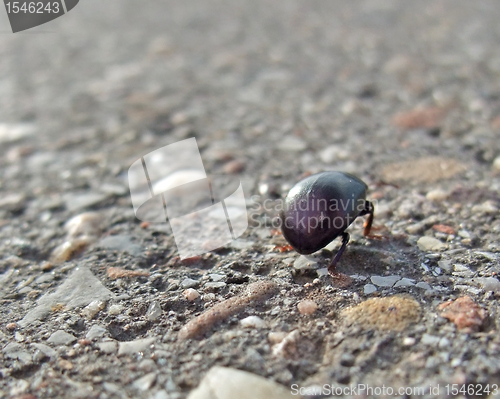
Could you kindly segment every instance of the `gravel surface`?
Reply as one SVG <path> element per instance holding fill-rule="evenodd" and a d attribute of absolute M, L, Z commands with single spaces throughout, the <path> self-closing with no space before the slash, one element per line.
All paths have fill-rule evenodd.
<path fill-rule="evenodd" d="M 442 0 L 410 2 L 388 1 L 176 1 L 84 0 L 66 16 L 24 33 L 0 35 L 0 376 L 0 397 L 25 398 L 280 398 L 333 396 L 320 387 L 390 387 L 395 393 L 343 390 L 345 397 L 479 397 L 500 397 L 492 384 L 500 384 L 499 296 L 500 250 L 500 140 L 500 9 L 497 1 Z M 231 174 L 242 181 L 249 213 L 249 227 L 239 239 L 216 250 L 180 261 L 169 224 L 140 222 L 133 214 L 126 171 L 136 159 L 158 148 L 195 136 L 208 174 Z M 336 241 L 313 255 L 301 256 L 288 248 L 275 223 L 280 202 L 300 178 L 326 169 L 353 173 L 369 184 L 368 198 L 375 203 L 375 238 L 362 237 L 362 219 L 350 228 L 351 241 L 337 268 L 346 278 L 333 280 L 325 269 L 340 243 Z"/>

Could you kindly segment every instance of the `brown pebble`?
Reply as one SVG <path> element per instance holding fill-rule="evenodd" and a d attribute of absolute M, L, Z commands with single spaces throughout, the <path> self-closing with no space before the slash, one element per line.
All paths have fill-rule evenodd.
<path fill-rule="evenodd" d="M 198 337 L 205 333 L 217 323 L 222 321 L 242 311 L 246 307 L 251 304 L 265 299 L 278 293 L 278 286 L 273 281 L 260 281 L 255 283 L 250 284 L 247 289 L 238 295 L 218 303 L 200 315 L 191 320 L 180 329 L 178 339 L 183 340 Z"/>
<path fill-rule="evenodd" d="M 192 288 L 187 288 L 183 293 L 183 295 L 187 300 L 192 301 L 198 298 L 200 295 L 197 290 L 196 290 Z"/>
<path fill-rule="evenodd" d="M 305 299 L 299 302 L 297 305 L 298 310 L 300 314 L 306 315 L 310 315 L 314 313 L 317 310 L 318 306 L 314 301 Z"/>
<path fill-rule="evenodd" d="M 466 170 L 466 166 L 457 160 L 439 157 L 426 157 L 422 158 L 390 164 L 385 166 L 382 170 L 381 175 L 383 180 L 388 183 L 396 183 L 403 182 L 408 184 L 425 183 L 430 183 L 445 179 L 448 179 Z"/>
<path fill-rule="evenodd" d="M 401 112 L 395 115 L 392 120 L 393 125 L 401 129 L 410 129 L 425 128 L 430 129 L 438 127 L 445 115 L 445 111 L 441 108 L 435 107 L 430 107 L 428 108 L 416 108 L 412 110 L 404 112 Z"/>
<path fill-rule="evenodd" d="M 229 174 L 235 174 L 240 172 L 244 170 L 246 165 L 242 162 L 237 160 L 232 160 L 225 164 L 223 168 L 224 173 Z"/>
<path fill-rule="evenodd" d="M 439 305 L 438 309 L 442 311 L 441 316 L 453 322 L 459 330 L 463 330 L 465 332 L 475 332 L 480 330 L 487 316 L 486 312 L 478 305 L 474 302 L 470 296 L 464 296 L 454 300 L 448 301 Z"/>
<path fill-rule="evenodd" d="M 420 304 L 411 297 L 401 296 L 391 296 L 382 298 L 373 298 L 365 301 L 353 307 L 347 309 L 342 313 L 349 324 L 356 324 L 365 329 L 369 329 L 374 327 L 383 330 L 390 330 L 401 331 L 407 328 L 411 324 L 417 321 L 420 316 Z"/>
<path fill-rule="evenodd" d="M 79 340 L 78 339 L 78 343 L 82 346 L 87 346 L 91 344 L 91 340 L 84 338 Z"/>
<path fill-rule="evenodd" d="M 62 358 L 59 362 L 59 366 L 63 369 L 67 370 L 71 370 L 73 369 L 73 365 L 70 361 L 63 359 Z"/>
<path fill-rule="evenodd" d="M 17 323 L 13 322 L 6 324 L 6 328 L 11 331 L 16 329 L 17 327 Z"/>
<path fill-rule="evenodd" d="M 496 130 L 500 130 L 500 115 L 493 119 L 491 123 L 491 127 Z"/>
<path fill-rule="evenodd" d="M 146 221 L 142 221 L 144 222 L 141 222 L 140 227 L 143 229 L 145 229 L 149 227 L 151 223 Z"/>
<path fill-rule="evenodd" d="M 274 345 L 280 343 L 287 335 L 287 333 L 285 332 L 270 332 L 268 335 L 268 340 L 271 345 Z"/>
<path fill-rule="evenodd" d="M 456 234 L 456 231 L 451 227 L 446 225 L 440 224 L 435 224 L 437 225 L 433 225 L 432 228 L 433 229 L 439 232 L 447 234 L 454 235 Z"/>
<path fill-rule="evenodd" d="M 57 264 L 65 262 L 72 259 L 84 251 L 86 247 L 94 241 L 87 237 L 82 237 L 66 241 L 62 244 L 56 247 L 52 252 L 50 260 L 52 263 Z"/>
<path fill-rule="evenodd" d="M 300 334 L 299 330 L 294 330 L 287 334 L 279 343 L 274 346 L 272 351 L 273 355 L 286 358 L 292 358 L 296 357 L 297 353 L 297 343 L 300 338 Z"/>
<path fill-rule="evenodd" d="M 107 272 L 108 277 L 112 279 L 125 278 L 140 276 L 149 276 L 149 272 L 142 270 L 128 270 L 118 267 L 108 267 Z"/>

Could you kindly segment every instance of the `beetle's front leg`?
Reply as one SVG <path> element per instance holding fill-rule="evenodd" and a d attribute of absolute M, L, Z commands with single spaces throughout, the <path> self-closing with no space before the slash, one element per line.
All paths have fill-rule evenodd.
<path fill-rule="evenodd" d="M 340 248 L 335 256 L 332 260 L 328 268 L 328 271 L 331 276 L 335 276 L 338 274 L 335 269 L 337 264 L 341 257 L 349 241 L 350 237 L 348 233 L 344 232 L 343 232 L 341 236 L 342 238 L 342 244 Z"/>
<path fill-rule="evenodd" d="M 374 217 L 374 208 L 373 204 L 369 201 L 365 201 L 365 209 L 358 214 L 361 216 L 365 215 L 369 215 L 364 224 L 363 236 L 369 236 L 370 234 L 371 229 Z"/>

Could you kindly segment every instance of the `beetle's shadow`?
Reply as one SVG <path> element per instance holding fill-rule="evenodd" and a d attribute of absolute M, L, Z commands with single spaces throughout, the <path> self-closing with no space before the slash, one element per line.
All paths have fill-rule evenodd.
<path fill-rule="evenodd" d="M 395 237 L 391 237 L 382 241 L 370 240 L 370 246 L 362 245 L 362 241 L 351 242 L 347 247 L 342 257 L 337 265 L 337 271 L 349 275 L 358 275 L 365 276 L 394 274 L 410 278 L 419 276 L 418 269 L 414 266 L 419 264 L 419 259 L 418 254 L 413 247 L 409 246 L 406 241 Z M 335 256 L 335 251 L 325 251 L 324 256 Z"/>

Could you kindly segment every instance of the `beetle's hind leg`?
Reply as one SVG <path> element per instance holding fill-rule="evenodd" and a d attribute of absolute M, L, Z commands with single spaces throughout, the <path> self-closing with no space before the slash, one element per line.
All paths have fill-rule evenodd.
<path fill-rule="evenodd" d="M 342 244 L 340 248 L 332 260 L 328 268 L 328 270 L 329 274 L 333 276 L 337 274 L 338 274 L 335 269 L 337 264 L 345 250 L 350 238 L 349 234 L 345 232 L 343 232 L 341 236 L 342 236 Z"/>
<path fill-rule="evenodd" d="M 364 225 L 363 235 L 365 236 L 369 236 L 371 230 L 374 217 L 374 208 L 373 204 L 369 201 L 365 201 L 365 208 L 364 210 L 360 212 L 359 216 L 368 215 L 368 217 L 365 222 Z"/>

